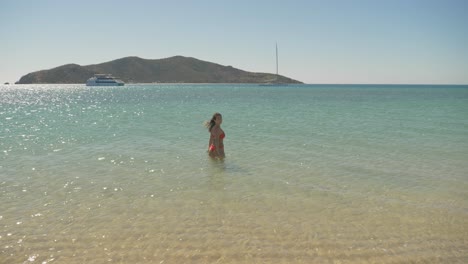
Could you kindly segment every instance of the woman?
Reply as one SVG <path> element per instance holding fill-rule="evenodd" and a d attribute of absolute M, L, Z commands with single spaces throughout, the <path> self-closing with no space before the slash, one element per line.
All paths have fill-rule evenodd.
<path fill-rule="evenodd" d="M 225 138 L 225 134 L 223 130 L 221 129 L 222 119 L 222 115 L 219 113 L 215 113 L 210 121 L 211 122 L 206 122 L 206 125 L 210 133 L 210 136 L 208 148 L 208 153 L 210 157 L 214 158 L 218 158 L 222 159 L 225 158 L 223 139 Z"/>

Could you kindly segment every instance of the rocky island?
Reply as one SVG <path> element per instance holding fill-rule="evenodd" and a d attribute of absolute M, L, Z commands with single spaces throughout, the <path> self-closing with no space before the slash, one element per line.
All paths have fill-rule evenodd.
<path fill-rule="evenodd" d="M 67 64 L 51 69 L 34 72 L 24 75 L 16 84 L 30 84 L 47 83 L 51 84 L 62 83 L 85 83 L 87 79 L 98 73 L 112 74 L 127 83 L 260 83 L 270 83 L 301 84 L 302 82 L 283 76 L 274 74 L 249 72 L 238 69 L 231 66 L 225 66 L 210 62 L 200 60 L 195 58 L 178 56 L 168 58 L 151 60 L 137 57 L 127 57 L 99 64 L 82 66 L 75 64 Z"/>

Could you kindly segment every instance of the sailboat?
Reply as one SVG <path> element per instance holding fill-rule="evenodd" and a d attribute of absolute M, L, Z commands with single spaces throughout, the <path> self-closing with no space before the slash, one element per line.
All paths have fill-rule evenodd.
<path fill-rule="evenodd" d="M 279 76 L 278 71 L 278 46 L 276 42 L 276 78 L 272 82 L 264 83 L 260 84 L 260 86 L 272 86 L 287 85 L 287 84 L 279 82 L 278 77 Z"/>

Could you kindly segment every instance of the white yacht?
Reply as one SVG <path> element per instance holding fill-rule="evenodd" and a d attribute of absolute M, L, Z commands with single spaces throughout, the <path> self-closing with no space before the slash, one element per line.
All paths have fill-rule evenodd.
<path fill-rule="evenodd" d="M 89 86 L 123 86 L 125 83 L 121 80 L 114 77 L 110 74 L 95 74 L 94 76 L 87 80 L 86 85 Z"/>

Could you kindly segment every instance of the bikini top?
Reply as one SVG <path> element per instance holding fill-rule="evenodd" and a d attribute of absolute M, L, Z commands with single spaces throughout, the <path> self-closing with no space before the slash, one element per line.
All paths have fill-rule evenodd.
<path fill-rule="evenodd" d="M 225 137 L 225 133 L 224 132 L 220 134 L 219 137 L 220 139 L 224 139 Z M 214 135 L 212 134 L 211 133 L 211 137 L 214 138 Z"/>

